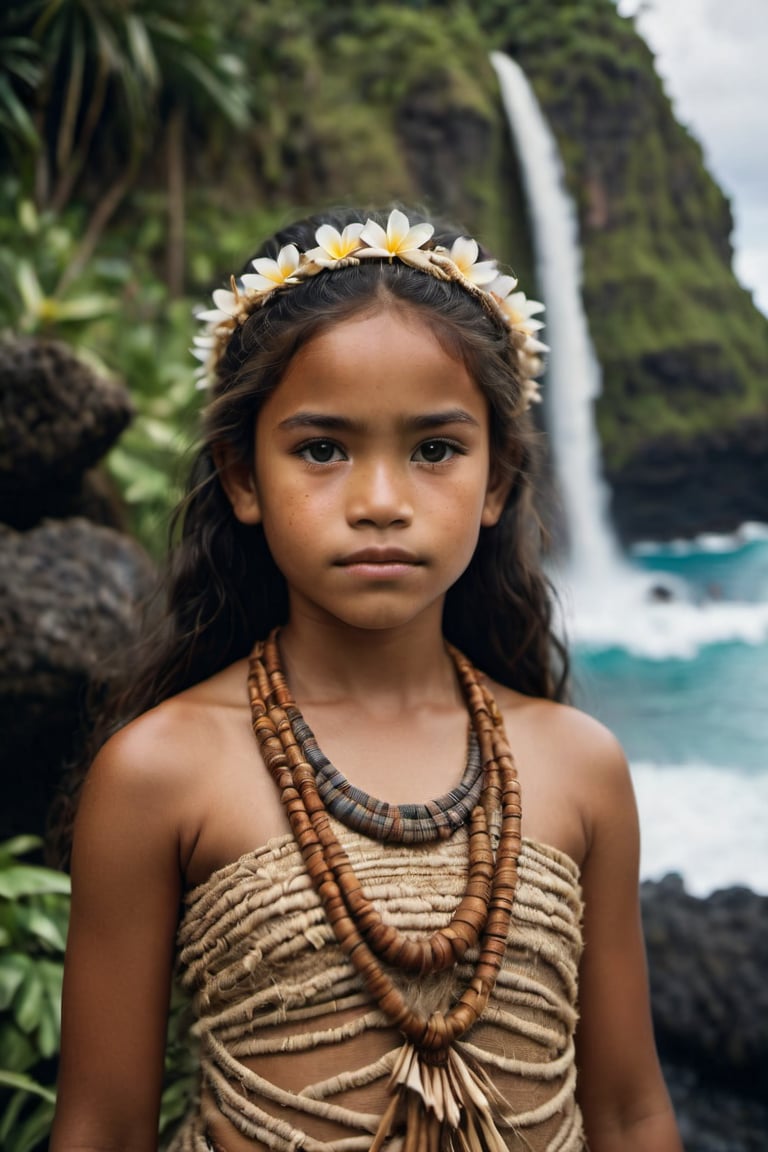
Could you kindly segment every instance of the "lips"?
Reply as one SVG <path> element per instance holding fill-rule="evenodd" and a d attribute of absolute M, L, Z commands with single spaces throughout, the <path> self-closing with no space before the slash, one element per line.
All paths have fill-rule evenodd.
<path fill-rule="evenodd" d="M 379 565 L 383 566 L 402 565 L 416 565 L 420 563 L 414 555 L 406 550 L 395 548 L 366 548 L 345 556 L 336 563 L 344 567 L 362 565 Z"/>

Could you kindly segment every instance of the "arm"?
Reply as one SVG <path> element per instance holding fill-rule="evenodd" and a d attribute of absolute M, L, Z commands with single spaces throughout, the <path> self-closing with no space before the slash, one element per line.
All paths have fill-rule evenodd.
<path fill-rule="evenodd" d="M 588 850 L 582 874 L 585 908 L 585 948 L 580 973 L 580 1021 L 577 1029 L 578 1093 L 591 1152 L 682 1152 L 682 1146 L 656 1055 L 650 1010 L 648 983 L 639 904 L 639 833 L 632 785 L 624 757 L 612 737 L 606 735 L 597 757 L 598 765 L 588 791 L 592 799 Z"/>
<path fill-rule="evenodd" d="M 180 895 L 178 835 L 169 818 L 172 788 L 155 765 L 157 743 L 148 739 L 141 720 L 108 742 L 95 762 L 87 779 L 76 824 L 72 866 L 73 898 L 64 977 L 61 1058 L 57 1107 L 50 1152 L 111 1150 L 115 1152 L 156 1152 L 158 1119 L 174 940 Z"/>

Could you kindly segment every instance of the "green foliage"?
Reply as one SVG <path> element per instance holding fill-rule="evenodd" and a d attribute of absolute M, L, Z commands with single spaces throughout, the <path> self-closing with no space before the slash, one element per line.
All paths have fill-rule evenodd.
<path fill-rule="evenodd" d="M 0 1146 L 4 1152 L 36 1152 L 45 1146 L 54 1112 L 57 1057 L 59 1052 L 62 979 L 70 900 L 69 876 L 23 859 L 42 848 L 38 837 L 20 836 L 0 844 Z M 174 988 L 170 1012 L 159 1130 L 162 1137 L 167 1137 L 184 1114 L 193 1092 L 196 1066 L 189 1036 L 189 1006 L 187 998 Z"/>
<path fill-rule="evenodd" d="M 22 862 L 22 858 L 41 846 L 34 837 L 18 837 L 0 845 L 0 1146 L 7 1152 L 31 1152 L 43 1142 L 52 1119 L 55 1096 L 52 1085 L 55 1057 L 59 1050 L 61 989 L 69 905 L 69 881 L 66 876 L 38 865 Z"/>
<path fill-rule="evenodd" d="M 182 104 L 195 114 L 197 123 L 208 126 L 213 112 L 238 129 L 248 120 L 247 91 L 240 59 L 224 47 L 212 5 L 205 0 L 182 4 L 175 0 L 101 0 L 97 5 L 85 0 L 39 0 L 28 9 L 27 35 L 38 44 L 43 68 L 39 93 L 44 110 L 43 124 L 47 147 L 44 156 L 49 203 L 60 211 L 80 184 L 88 161 L 96 160 L 96 175 L 102 188 L 111 183 L 110 166 L 136 171 L 136 165 L 156 140 L 163 113 L 171 104 Z M 95 175 L 91 164 L 89 180 Z"/>
<path fill-rule="evenodd" d="M 0 18 L 0 141 L 0 155 L 5 154 L 5 158 L 17 163 L 26 155 L 36 152 L 40 142 L 36 127 L 28 106 L 30 94 L 38 87 L 43 73 L 38 46 L 30 37 L 19 33 L 19 29 L 24 27 L 23 14 L 10 5 L 5 7 Z"/>
<path fill-rule="evenodd" d="M 165 233 L 161 201 L 149 194 L 137 201 L 130 264 L 125 263 L 114 312 L 89 326 L 81 346 L 107 370 L 127 382 L 137 411 L 133 422 L 107 458 L 109 470 L 118 483 L 129 508 L 133 530 L 152 555 L 159 559 L 165 551 L 171 512 L 181 495 L 189 445 L 194 440 L 203 396 L 195 387 L 195 363 L 189 350 L 196 330 L 195 309 L 207 303 L 212 288 L 228 281 L 222 270 L 238 270 L 263 237 L 277 226 L 276 216 L 258 209 L 238 214 L 208 201 L 193 201 L 187 234 L 194 256 L 190 266 L 196 287 L 195 294 L 171 301 L 165 284 L 155 272 Z M 115 253 L 106 252 L 104 262 L 109 269 L 121 268 L 122 239 L 117 236 L 108 243 Z"/>
<path fill-rule="evenodd" d="M 163 1144 L 169 1141 L 175 1129 L 189 1108 L 195 1094 L 199 1064 L 197 1050 L 190 1034 L 190 1027 L 192 1020 L 189 1000 L 178 987 L 173 985 L 165 1058 L 164 1088 L 161 1103 L 159 1125 L 159 1133 Z"/>
<path fill-rule="evenodd" d="M 114 312 L 117 306 L 114 296 L 115 285 L 125 274 L 125 267 L 95 263 L 81 274 L 74 282 L 63 283 L 63 276 L 75 249 L 78 226 L 78 213 L 63 218 L 49 211 L 39 212 L 31 201 L 22 194 L 18 181 L 8 178 L 0 184 L 0 334 L 20 333 L 62 338 L 76 343 L 86 324 Z"/>

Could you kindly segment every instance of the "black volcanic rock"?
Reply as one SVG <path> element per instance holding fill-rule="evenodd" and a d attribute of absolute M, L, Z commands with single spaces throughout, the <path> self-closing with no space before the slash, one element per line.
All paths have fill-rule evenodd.
<path fill-rule="evenodd" d="M 748 1096 L 724 1086 L 690 1066 L 662 1058 L 662 1067 L 675 1111 L 680 1133 L 686 1152 L 766 1152 L 768 1132 L 768 1102 Z"/>
<path fill-rule="evenodd" d="M 86 692 L 90 681 L 100 675 L 105 664 L 134 638 L 136 630 L 136 605 L 153 584 L 153 569 L 141 547 L 116 531 L 80 519 L 48 521 L 22 534 L 0 524 L 0 729 L 3 733 L 2 786 L 6 799 L 0 818 L 0 837 L 22 832 L 43 831 L 46 812 L 67 757 L 72 753 L 82 720 Z"/>
<path fill-rule="evenodd" d="M 768 1136 L 768 898 L 739 887 L 722 890 L 702 899 L 689 895 L 679 877 L 671 874 L 658 883 L 645 882 L 640 889 L 649 968 L 654 1026 L 663 1069 L 686 1152 L 767 1152 Z"/>
<path fill-rule="evenodd" d="M 94 488 L 105 483 L 83 478 L 113 444 L 132 418 L 132 404 L 125 388 L 99 376 L 65 344 L 53 341 L 20 338 L 0 343 L 0 521 L 18 528 L 30 527 L 47 515 L 61 517 L 95 509 Z M 100 518 L 111 520 L 110 501 L 101 502 Z"/>
<path fill-rule="evenodd" d="M 657 1041 L 662 1054 L 746 1095 L 766 1101 L 768 1093 L 768 898 L 738 887 L 715 892 L 704 900 L 688 895 L 679 877 L 669 876 L 659 883 L 642 885 L 642 907 L 651 982 L 652 1005 Z"/>
<path fill-rule="evenodd" d="M 768 522 L 768 421 L 755 417 L 731 426 L 692 438 L 668 437 L 651 440 L 621 468 L 606 474 L 612 493 L 611 504 L 612 518 L 621 539 L 626 541 L 694 536 L 703 530 L 730 533 L 746 521 Z"/>

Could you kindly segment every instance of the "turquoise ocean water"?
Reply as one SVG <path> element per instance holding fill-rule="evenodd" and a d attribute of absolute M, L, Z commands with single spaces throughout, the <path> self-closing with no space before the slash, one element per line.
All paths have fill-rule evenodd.
<path fill-rule="evenodd" d="M 752 524 L 733 537 L 709 537 L 663 546 L 643 545 L 630 558 L 632 570 L 650 575 L 650 584 L 670 588 L 671 598 L 629 611 L 624 606 L 613 628 L 581 629 L 574 652 L 575 703 L 605 722 L 621 739 L 630 761 L 641 820 L 643 876 L 656 878 L 670 871 L 681 872 L 689 890 L 698 894 L 739 882 L 768 894 L 768 529 Z"/>

